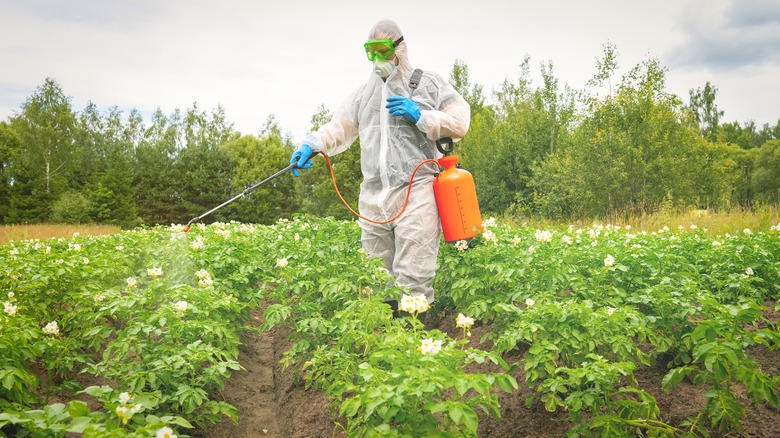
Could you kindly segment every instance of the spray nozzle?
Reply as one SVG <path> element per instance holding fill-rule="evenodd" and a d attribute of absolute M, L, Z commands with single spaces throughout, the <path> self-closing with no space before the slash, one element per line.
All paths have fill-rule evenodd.
<path fill-rule="evenodd" d="M 186 233 L 187 232 L 190 230 L 190 226 L 194 223 L 199 221 L 202 217 L 202 214 L 201 216 L 197 216 L 191 219 L 185 226 L 182 231 Z"/>

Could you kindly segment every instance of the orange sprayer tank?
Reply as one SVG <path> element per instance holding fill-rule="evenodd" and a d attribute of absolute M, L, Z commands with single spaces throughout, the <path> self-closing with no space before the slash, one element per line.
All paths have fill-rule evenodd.
<path fill-rule="evenodd" d="M 446 155 L 438 160 L 439 165 L 445 168 L 434 180 L 433 185 L 443 232 L 446 242 L 455 242 L 461 240 L 466 240 L 475 237 L 482 228 L 482 222 L 473 177 L 469 172 L 457 166 L 458 160 L 458 155 Z"/>

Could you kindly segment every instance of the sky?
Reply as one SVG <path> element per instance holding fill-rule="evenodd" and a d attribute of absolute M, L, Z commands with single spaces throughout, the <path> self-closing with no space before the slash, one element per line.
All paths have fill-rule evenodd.
<path fill-rule="evenodd" d="M 283 132 L 298 142 L 309 130 L 312 118 L 321 106 L 333 112 L 348 94 L 373 74 L 362 46 L 375 22 L 391 18 L 402 28 L 412 65 L 448 77 L 456 60 L 467 65 L 471 82 L 482 86 L 487 98 L 504 81 L 517 81 L 523 59 L 530 56 L 531 80 L 541 85 L 541 65 L 551 63 L 561 88 L 584 89 L 608 43 L 616 49 L 619 68 L 613 84 L 639 63 L 656 58 L 667 71 L 667 89 L 688 103 L 690 89 L 703 88 L 708 81 L 717 88 L 716 105 L 725 113 L 721 121 L 775 125 L 780 119 L 780 0 L 546 0 L 470 0 L 369 2 L 353 0 L 311 1 L 223 0 L 0 0 L 0 121 L 19 113 L 23 104 L 50 76 L 71 100 L 74 111 L 82 111 L 90 101 L 103 113 L 115 106 L 125 114 L 137 109 L 148 123 L 157 108 L 168 114 L 194 106 L 209 112 L 221 105 L 229 122 L 241 133 L 258 135 L 272 115 Z"/>

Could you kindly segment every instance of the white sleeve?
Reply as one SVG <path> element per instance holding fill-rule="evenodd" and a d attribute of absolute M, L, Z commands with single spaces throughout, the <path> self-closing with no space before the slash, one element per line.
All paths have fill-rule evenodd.
<path fill-rule="evenodd" d="M 358 136 L 357 108 L 363 87 L 360 87 L 351 93 L 344 101 L 329 122 L 323 125 L 316 131 L 309 134 L 303 139 L 302 143 L 309 143 L 314 151 L 321 151 L 328 155 L 335 155 L 340 153 L 349 148 Z"/>

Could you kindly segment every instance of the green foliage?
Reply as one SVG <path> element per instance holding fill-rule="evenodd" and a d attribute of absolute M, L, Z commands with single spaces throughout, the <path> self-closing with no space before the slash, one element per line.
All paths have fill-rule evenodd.
<path fill-rule="evenodd" d="M 700 127 L 703 135 L 707 138 L 711 139 L 715 138 L 720 124 L 720 120 L 725 113 L 717 108 L 715 101 L 718 89 L 707 82 L 703 89 L 690 90 L 690 109 L 696 122 Z"/>
<path fill-rule="evenodd" d="M 667 197 L 673 200 L 675 207 L 723 205 L 729 198 L 735 179 L 735 166 L 723 149 L 702 139 L 696 127 L 688 122 L 679 100 L 665 92 L 665 73 L 655 60 L 634 68 L 624 79 L 614 97 L 592 101 L 591 113 L 576 128 L 569 146 L 536 167 L 533 179 L 535 202 L 545 216 L 606 217 L 615 212 L 624 212 L 636 215 L 652 211 Z"/>
<path fill-rule="evenodd" d="M 718 133 L 719 140 L 730 143 L 747 150 L 759 147 L 767 141 L 780 138 L 780 118 L 774 126 L 765 123 L 760 130 L 753 121 L 749 121 L 743 124 L 736 122 L 725 123 L 719 126 Z"/>
<path fill-rule="evenodd" d="M 693 227 L 675 232 L 663 228 L 650 235 L 611 226 L 595 226 L 587 230 L 545 231 L 489 225 L 486 233 L 470 242 L 468 249 L 443 246 L 435 288 L 448 291 L 456 309 L 481 320 L 490 330 L 484 335 L 499 353 L 520 350 L 523 358 L 513 365 L 524 367 L 526 380 L 537 391 L 525 400 L 528 405 L 542 404 L 550 411 L 565 410 L 573 423 L 573 435 L 636 435 L 650 431 L 657 434 L 706 434 L 708 430 L 734 430 L 740 427 L 746 406 L 733 391 L 742 384 L 755 402 L 776 406 L 778 390 L 775 377 L 761 371 L 744 350 L 748 347 L 776 349 L 779 334 L 773 325 L 763 329 L 762 302 L 775 302 L 778 297 L 777 233 L 753 233 L 747 229 L 739 236 L 706 237 Z M 637 385 L 632 373 L 641 366 L 669 365 L 671 370 L 663 385 L 669 390 L 687 377 L 707 390 L 708 404 L 699 416 L 679 425 L 664 424 L 655 399 Z"/>
<path fill-rule="evenodd" d="M 18 242 L 0 247 L 0 289 L 5 297 L 0 320 L 0 429 L 42 436 L 82 433 L 97 436 L 148 436 L 163 427 L 190 428 L 237 417 L 236 409 L 215 396 L 238 365 L 240 334 L 252 308 L 264 309 L 262 330 L 285 327 L 291 343 L 281 362 L 310 388 L 325 391 L 334 404 L 335 420 L 352 436 L 409 435 L 476 436 L 481 418 L 500 414 L 498 393 L 517 391 L 516 375 L 521 366 L 531 393 L 525 403 L 568 416 L 571 436 L 702 436 L 711 432 L 728 433 L 740 429 L 748 402 L 778 407 L 778 382 L 751 359 L 748 350 L 775 350 L 780 343 L 778 329 L 764 318 L 765 304 L 780 299 L 780 242 L 777 231 L 709 237 L 693 227 L 636 234 L 624 227 L 594 225 L 588 229 L 548 230 L 509 227 L 486 219 L 486 232 L 464 245 L 443 245 L 435 284 L 439 297 L 436 316 L 421 312 L 393 319 L 385 297 L 400 298 L 405 290 L 394 284 L 378 258 L 367 258 L 359 246 L 360 229 L 354 221 L 294 218 L 266 226 L 235 223 L 196 224 L 186 235 L 177 227 L 145 228 L 108 236 Z M 683 383 L 700 385 L 707 401 L 701 412 L 679 424 L 667 424 L 656 400 L 633 374 L 650 367 L 669 367 L 662 386 L 668 391 Z M 103 407 L 92 411 L 82 402 L 52 403 L 50 394 L 74 393 L 72 376 L 83 371 L 117 383 L 118 387 L 87 387 L 82 394 L 97 398 Z M 462 312 L 481 324 L 485 351 L 468 343 L 469 326 L 449 332 L 426 328 L 425 318 L 449 318 Z"/>
<path fill-rule="evenodd" d="M 9 169 L 9 175 L 14 182 L 10 186 L 10 207 L 6 221 L 13 223 L 30 221 L 35 222 L 49 217 L 52 204 L 63 193 L 69 189 L 78 163 L 75 158 L 81 151 L 74 141 L 77 125 L 70 101 L 61 88 L 52 78 L 47 78 L 42 86 L 38 87 L 33 95 L 26 100 L 19 114 L 11 118 L 10 125 L 19 139 L 18 150 L 12 152 L 13 162 Z"/>
<path fill-rule="evenodd" d="M 780 202 L 780 140 L 770 140 L 765 143 L 757 150 L 752 178 L 752 187 L 756 198 L 768 202 L 776 203 Z"/>
<path fill-rule="evenodd" d="M 234 174 L 231 186 L 231 197 L 274 174 L 289 164 L 289 148 L 280 133 L 278 127 L 272 119 L 259 139 L 252 136 L 244 136 L 231 140 L 222 146 L 230 160 Z M 290 218 L 298 205 L 294 201 L 293 182 L 290 176 L 276 178 L 264 186 L 250 193 L 244 199 L 230 207 L 234 213 L 229 215 L 243 221 L 257 223 L 270 224 L 281 218 Z"/>
<path fill-rule="evenodd" d="M 11 181 L 12 181 L 11 166 L 14 160 L 14 156 L 20 148 L 20 140 L 15 131 L 10 128 L 9 124 L 4 121 L 0 123 L 0 223 L 5 223 L 10 209 Z"/>
<path fill-rule="evenodd" d="M 56 223 L 73 224 L 81 224 L 90 222 L 90 217 L 89 213 L 92 209 L 91 203 L 85 196 L 78 192 L 69 191 L 63 194 L 58 201 L 54 203 L 52 207 L 51 220 Z"/>
<path fill-rule="evenodd" d="M 480 111 L 475 115 L 469 135 L 462 143 L 463 165 L 473 173 L 477 188 L 481 209 L 487 212 L 504 212 L 513 204 L 521 209 L 530 207 L 533 195 L 529 182 L 533 167 L 546 159 L 564 144 L 574 112 L 573 102 L 566 93 L 559 93 L 557 80 L 554 76 L 552 64 L 542 65 L 543 87 L 535 90 L 530 79 L 530 58 L 526 57 L 521 67 L 521 75 L 516 83 L 504 81 L 496 92 L 496 104 L 492 111 Z"/>
<path fill-rule="evenodd" d="M 455 90 L 469 103 L 472 117 L 481 112 L 485 106 L 485 97 L 483 93 L 483 88 L 481 84 L 472 84 L 469 75 L 468 66 L 462 61 L 456 61 L 450 75 L 450 82 Z"/>
<path fill-rule="evenodd" d="M 697 325 L 693 331 L 683 336 L 682 343 L 687 351 L 685 364 L 670 371 L 663 380 L 663 389 L 668 392 L 685 378 L 692 379 L 696 385 L 706 385 L 711 388 L 705 394 L 707 403 L 703 411 L 714 429 L 723 432 L 741 428 L 741 421 L 745 415 L 745 406 L 738 401 L 738 396 L 734 392 L 735 384 L 744 385 L 748 396 L 756 403 L 766 402 L 774 408 L 778 408 L 778 384 L 774 379 L 761 371 L 757 364 L 744 353 L 745 348 L 759 343 L 771 348 L 775 347 L 778 337 L 777 333 L 767 329 L 755 330 L 756 321 L 762 319 L 761 311 L 765 309 L 752 301 L 738 306 L 722 305 L 714 300 L 706 300 L 701 304 L 717 308 L 714 317 Z M 685 424 L 693 431 L 700 431 L 704 428 L 699 423 L 701 417 L 689 418 Z"/>
<path fill-rule="evenodd" d="M 83 187 L 82 191 L 91 201 L 90 215 L 92 222 L 118 225 L 128 229 L 139 224 L 134 196 L 136 191 L 133 186 L 134 168 L 134 145 L 142 137 L 142 120 L 137 112 L 131 112 L 127 118 L 115 107 L 109 109 L 108 113 L 101 115 L 94 103 L 89 103 L 79 116 L 80 127 L 78 141 L 83 147 L 80 165 L 77 171 L 77 179 Z"/>

